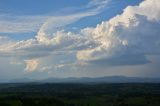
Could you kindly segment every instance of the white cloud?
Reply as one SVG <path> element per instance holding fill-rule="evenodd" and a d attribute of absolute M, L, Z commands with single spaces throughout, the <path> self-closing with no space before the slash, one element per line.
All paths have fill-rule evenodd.
<path fill-rule="evenodd" d="M 55 17 L 51 18 L 50 18 L 46 21 L 44 23 L 40 28 L 40 30 L 38 32 L 36 37 L 38 41 L 43 42 L 48 42 L 48 40 L 46 40 L 51 38 L 48 38 L 52 36 L 50 34 L 54 32 L 54 33 L 57 32 L 55 33 L 57 34 L 52 34 L 55 35 L 59 34 L 61 37 L 61 33 L 57 33 L 58 32 L 62 32 L 64 31 L 59 31 L 56 32 L 56 30 L 57 28 L 62 27 L 66 25 L 70 24 L 84 17 L 95 15 L 97 14 L 97 13 L 93 11 L 94 12 L 90 12 L 75 14 L 66 16 L 56 17 L 56 20 Z M 71 33 L 67 33 L 68 35 Z"/>
<path fill-rule="evenodd" d="M 91 0 L 91 3 L 90 1 L 86 7 L 89 8 L 96 6 L 100 8 L 97 9 L 104 8 L 106 5 L 107 4 L 112 0 Z"/>
<path fill-rule="evenodd" d="M 57 28 L 62 27 L 66 25 L 70 24 L 77 21 L 82 18 L 99 14 L 100 13 L 102 8 L 110 2 L 107 0 L 102 0 L 104 2 L 100 3 L 97 3 L 92 1 L 90 2 L 89 3 L 87 7 L 89 8 L 82 7 L 87 10 L 84 11 L 86 12 L 72 13 L 74 14 L 63 15 L 63 13 L 60 13 L 62 14 L 58 16 L 52 15 L 35 15 L 21 16 L 17 16 L 5 14 L 0 14 L 0 33 L 20 33 L 33 32 L 37 32 L 39 29 L 39 33 L 44 33 L 42 32 L 48 33 L 52 31 L 55 31 Z M 92 7 L 94 8 L 91 8 Z"/>
<path fill-rule="evenodd" d="M 39 58 L 42 58 L 41 61 L 47 61 L 45 57 L 54 55 L 55 56 L 62 54 L 66 56 L 66 58 L 72 58 L 65 55 L 72 53 L 73 61 L 69 64 L 65 63 L 57 65 L 58 68 L 62 68 L 66 66 L 70 67 L 72 65 L 76 65 L 73 63 L 84 63 L 104 59 L 106 59 L 102 61 L 108 63 L 107 59 L 113 63 L 112 59 L 116 60 L 117 59 L 124 59 L 125 61 L 119 61 L 121 62 L 125 62 L 121 65 L 128 64 L 129 60 L 130 61 L 135 61 L 137 63 L 129 62 L 131 64 L 136 64 L 149 63 L 144 60 L 137 60 L 141 62 L 138 62 L 134 59 L 145 59 L 145 55 L 156 54 L 160 54 L 160 35 L 159 37 L 160 29 L 160 11 L 159 13 L 160 8 L 158 5 L 160 1 L 156 0 L 146 0 L 138 6 L 131 6 L 127 7 L 121 15 L 118 15 L 109 20 L 98 25 L 94 28 L 86 28 L 81 30 L 80 33 L 66 32 L 60 30 L 56 32 L 49 36 L 48 35 L 48 31 L 53 28 L 60 27 L 64 25 L 68 25 L 78 19 L 84 17 L 95 14 L 93 12 L 92 14 L 89 12 L 81 14 L 77 14 L 73 15 L 65 16 L 66 19 L 63 22 L 63 17 L 58 17 L 63 24 L 56 23 L 54 18 L 47 20 L 42 26 L 36 37 L 37 38 L 17 42 L 13 42 L 9 44 L 7 43 L 0 47 L 0 52 L 1 56 L 11 56 L 15 57 L 20 58 L 26 62 L 26 66 L 25 70 L 32 72 L 40 68 L 41 67 L 37 67 L 41 65 L 42 70 L 48 70 L 52 68 L 53 62 L 49 63 L 52 66 L 44 65 L 39 63 Z M 135 57 L 130 59 L 125 60 L 125 57 L 128 58 L 130 57 L 128 56 Z M 150 15 L 153 10 L 155 12 L 151 15 Z M 119 65 L 118 61 L 115 63 Z M 75 62 L 77 61 L 83 61 L 81 62 Z M 81 64 L 76 64 L 77 66 Z"/>
<path fill-rule="evenodd" d="M 143 2 L 138 6 L 131 6 L 127 7 L 121 15 L 118 15 L 106 22 L 103 22 L 100 24 L 95 28 L 87 28 L 82 30 L 82 31 L 86 36 L 89 35 L 93 40 L 99 44 L 100 45 L 95 48 L 79 51 L 77 54 L 77 59 L 87 61 L 94 60 L 108 58 L 116 56 L 119 56 L 127 54 L 133 55 L 137 54 L 141 54 L 145 55 L 150 54 L 155 54 L 160 53 L 160 36 L 158 35 L 160 32 L 160 16 L 159 18 L 160 12 L 160 7 L 157 5 L 160 5 L 160 1 L 156 0 L 146 0 Z"/>
<path fill-rule="evenodd" d="M 48 17 L 49 19 L 49 16 L 18 16 L 4 15 L 0 15 L 0 32 L 3 33 L 20 33 L 29 32 L 33 32 L 38 31 L 39 28 Z"/>
<path fill-rule="evenodd" d="M 39 64 L 39 60 L 37 59 L 33 59 L 31 60 L 25 60 L 26 64 L 26 66 L 25 70 L 29 72 L 32 72 L 36 70 Z"/>

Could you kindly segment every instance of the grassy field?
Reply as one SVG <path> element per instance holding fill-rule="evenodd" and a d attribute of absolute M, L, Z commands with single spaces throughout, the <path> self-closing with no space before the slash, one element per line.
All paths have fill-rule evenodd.
<path fill-rule="evenodd" d="M 160 106 L 160 84 L 142 83 L 133 83 L 113 84 L 85 84 L 63 83 L 53 83 L 55 84 L 49 83 L 44 84 L 32 83 L 24 84 L 20 83 L 22 84 L 0 84 L 0 106 Z"/>

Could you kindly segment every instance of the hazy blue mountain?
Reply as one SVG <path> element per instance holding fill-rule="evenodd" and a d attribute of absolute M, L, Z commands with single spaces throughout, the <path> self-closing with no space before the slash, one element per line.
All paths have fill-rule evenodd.
<path fill-rule="evenodd" d="M 37 81 L 37 80 L 26 78 L 21 78 L 17 79 L 13 79 L 8 82 L 15 83 L 22 83 L 29 82 L 33 82 Z"/>
<path fill-rule="evenodd" d="M 147 78 L 133 77 L 117 76 L 107 76 L 105 77 L 90 78 L 88 77 L 78 77 L 80 78 L 75 77 L 61 78 L 49 78 L 41 80 L 25 79 L 27 78 L 23 79 L 16 79 L 9 81 L 13 83 L 13 82 L 16 83 L 31 82 L 47 83 L 141 83 L 145 82 L 148 83 L 146 82 L 150 83 L 150 82 L 154 83 L 158 83 L 160 82 L 160 78 Z"/>

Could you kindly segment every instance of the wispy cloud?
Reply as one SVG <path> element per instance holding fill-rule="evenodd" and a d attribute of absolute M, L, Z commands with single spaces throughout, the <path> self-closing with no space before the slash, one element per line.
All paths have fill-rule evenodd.
<path fill-rule="evenodd" d="M 47 18 L 50 18 L 46 16 L 15 16 L 7 15 L 3 15 L 1 16 L 0 17 L 0 33 L 16 33 L 31 32 L 38 31 L 39 28 Z"/>
<path fill-rule="evenodd" d="M 64 26 L 72 23 L 79 20 L 80 19 L 86 17 L 95 15 L 101 12 L 101 9 L 105 6 L 103 5 L 107 5 L 108 1 L 108 0 L 102 0 L 103 2 L 104 3 L 98 3 L 94 1 L 89 2 L 89 4 L 88 5 L 83 7 L 85 10 L 86 11 L 82 12 L 70 14 L 63 15 L 63 13 L 62 12 L 60 16 L 52 15 L 39 15 L 33 16 L 35 15 L 27 16 L 20 16 L 5 14 L 0 14 L 0 33 L 18 33 L 33 32 L 37 32 L 40 28 L 41 32 L 43 29 L 44 31 L 47 30 L 46 32 L 50 29 L 54 30 L 55 29 L 59 27 L 63 27 Z M 107 1 L 105 2 L 103 1 Z M 89 8 L 86 8 L 87 7 Z"/>

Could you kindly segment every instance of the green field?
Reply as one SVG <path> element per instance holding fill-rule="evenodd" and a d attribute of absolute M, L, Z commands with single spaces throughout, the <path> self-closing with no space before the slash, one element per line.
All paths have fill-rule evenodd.
<path fill-rule="evenodd" d="M 24 84 L 20 83 L 22 84 L 0 84 L 0 106 L 160 106 L 160 84 L 142 83 L 133 83 L 113 84 L 85 84 L 63 83 L 59 83 L 55 84 L 49 83 L 44 84 L 32 83 Z"/>

